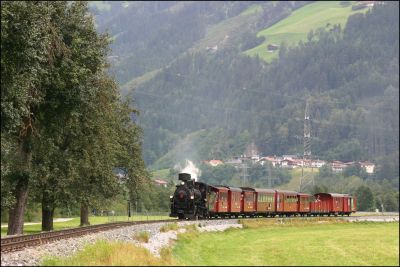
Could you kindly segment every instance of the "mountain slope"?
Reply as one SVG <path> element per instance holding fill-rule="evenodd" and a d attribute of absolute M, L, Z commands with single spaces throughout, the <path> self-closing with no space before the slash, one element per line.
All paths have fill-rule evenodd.
<path fill-rule="evenodd" d="M 278 57 L 279 49 L 268 52 L 267 46 L 273 44 L 279 45 L 284 42 L 288 45 L 295 45 L 300 41 L 306 41 L 308 33 L 321 27 L 332 29 L 333 25 L 339 24 L 343 27 L 346 22 L 348 17 L 356 13 L 364 13 L 369 9 L 355 10 L 353 12 L 350 1 L 348 5 L 344 5 L 339 1 L 319 1 L 305 6 L 295 11 L 288 17 L 265 29 L 264 29 L 257 33 L 257 37 L 264 37 L 266 41 L 254 48 L 245 51 L 245 55 L 255 56 L 257 55 L 265 61 L 269 62 Z"/>
<path fill-rule="evenodd" d="M 223 49 L 215 53 L 201 52 L 184 56 L 156 75 L 152 79 L 138 87 L 134 94 L 142 114 L 140 120 L 147 134 L 143 145 L 154 154 L 146 156 L 147 163 L 152 163 L 172 149 L 185 135 L 207 128 L 207 134 L 203 142 L 211 142 L 208 157 L 225 158 L 243 153 L 246 146 L 254 142 L 262 154 L 302 153 L 303 116 L 306 101 L 310 101 L 312 116 L 313 153 L 324 159 L 355 160 L 370 160 L 395 153 L 398 142 L 398 64 L 398 50 L 397 15 L 384 6 L 365 16 L 359 14 L 350 18 L 345 30 L 335 26 L 332 31 L 320 31 L 308 42 L 286 51 L 281 51 L 282 59 L 268 67 L 258 60 L 240 56 L 240 49 L 234 47 Z M 194 150 L 204 147 L 200 144 Z"/>

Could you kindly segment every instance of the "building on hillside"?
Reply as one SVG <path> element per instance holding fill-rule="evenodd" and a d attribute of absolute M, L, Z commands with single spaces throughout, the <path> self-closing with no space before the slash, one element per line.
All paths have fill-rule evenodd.
<path fill-rule="evenodd" d="M 226 164 L 237 165 L 242 164 L 243 162 L 241 158 L 235 158 L 228 160 L 225 162 Z"/>
<path fill-rule="evenodd" d="M 284 155 L 281 157 L 285 160 L 289 160 L 298 159 L 298 156 L 294 155 Z"/>
<path fill-rule="evenodd" d="M 311 167 L 319 168 L 325 165 L 326 163 L 326 161 L 317 159 L 318 160 L 312 160 L 311 163 Z"/>
<path fill-rule="evenodd" d="M 275 44 L 268 44 L 267 46 L 267 50 L 268 52 L 272 52 L 277 50 L 279 49 L 279 45 Z"/>
<path fill-rule="evenodd" d="M 267 161 L 271 163 L 273 167 L 277 167 L 281 166 L 281 161 L 282 163 L 283 158 L 274 156 L 269 156 L 265 157 L 262 157 L 260 160 L 260 162 L 263 166 Z"/>
<path fill-rule="evenodd" d="M 164 180 L 159 179 L 155 179 L 157 180 L 154 180 L 154 184 L 157 186 L 165 187 L 166 188 L 168 184 L 168 182 Z"/>
<path fill-rule="evenodd" d="M 357 1 L 357 3 L 355 3 L 359 6 L 368 7 L 373 7 L 374 5 L 379 3 L 379 1 Z"/>
<path fill-rule="evenodd" d="M 281 161 L 281 167 L 286 168 L 292 168 L 290 169 L 296 168 L 298 167 L 297 162 L 295 160 L 285 159 Z"/>
<path fill-rule="evenodd" d="M 212 159 L 214 160 L 206 161 L 202 161 L 206 164 L 208 164 L 214 167 L 220 165 L 224 163 L 220 160 L 218 160 Z"/>
<path fill-rule="evenodd" d="M 359 162 L 359 163 L 361 167 L 362 168 L 369 174 L 373 174 L 375 169 L 375 164 L 367 161 L 365 162 Z"/>
<path fill-rule="evenodd" d="M 330 164 L 331 168 L 333 172 L 342 172 L 345 168 L 349 166 L 349 165 L 344 163 L 340 161 L 332 161 Z"/>

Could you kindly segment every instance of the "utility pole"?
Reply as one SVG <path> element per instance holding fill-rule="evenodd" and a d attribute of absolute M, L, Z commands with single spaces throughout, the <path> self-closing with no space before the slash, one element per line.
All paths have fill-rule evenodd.
<path fill-rule="evenodd" d="M 299 190 L 301 193 L 304 179 L 304 168 L 305 160 L 311 160 L 311 128 L 310 117 L 309 106 L 309 102 L 307 99 L 306 103 L 304 121 L 304 135 L 303 139 L 304 145 L 303 159 L 302 166 L 302 174 L 300 180 Z M 312 184 L 314 184 L 313 177 L 312 179 Z"/>
<path fill-rule="evenodd" d="M 249 175 L 247 173 L 247 168 L 248 170 L 249 166 L 247 166 L 246 162 L 243 162 L 243 160 L 241 165 L 242 173 L 242 186 L 246 186 L 247 184 L 247 178 Z"/>

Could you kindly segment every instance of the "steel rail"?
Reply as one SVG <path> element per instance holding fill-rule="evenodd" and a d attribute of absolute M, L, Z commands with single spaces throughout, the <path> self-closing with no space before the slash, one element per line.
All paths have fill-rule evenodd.
<path fill-rule="evenodd" d="M 143 224 L 147 224 L 167 222 L 173 222 L 178 220 L 171 219 L 166 220 L 152 220 L 144 221 L 122 222 L 118 222 L 80 227 L 41 233 L 25 235 L 20 235 L 12 236 L 1 238 L 1 253 L 10 252 L 25 249 L 23 248 L 44 244 L 63 239 L 80 236 L 93 233 L 110 230 L 122 227 Z"/>

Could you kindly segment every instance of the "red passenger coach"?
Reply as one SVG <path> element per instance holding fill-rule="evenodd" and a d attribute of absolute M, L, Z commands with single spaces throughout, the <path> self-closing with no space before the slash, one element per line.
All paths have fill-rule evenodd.
<path fill-rule="evenodd" d="M 214 186 L 210 186 L 210 192 L 208 200 L 208 208 L 210 216 L 213 216 L 218 213 L 219 214 L 224 214 L 228 212 L 228 188 L 226 187 Z"/>
<path fill-rule="evenodd" d="M 250 215 L 254 215 L 256 212 L 256 194 L 255 189 L 247 187 L 240 187 L 242 190 L 242 197 L 243 195 L 242 202 L 242 213 L 247 213 Z"/>
<path fill-rule="evenodd" d="M 326 193 L 318 193 L 314 195 L 315 199 L 311 204 L 311 213 L 315 215 L 329 215 L 327 216 L 333 215 L 337 216 L 338 215 L 350 215 L 351 212 L 355 212 L 356 210 L 355 202 L 355 198 L 351 196 L 346 194 Z"/>
<path fill-rule="evenodd" d="M 229 191 L 228 192 L 228 213 L 229 213 L 236 216 L 239 215 L 242 209 L 242 189 L 233 187 L 228 187 Z"/>
<path fill-rule="evenodd" d="M 255 188 L 256 196 L 257 196 L 256 209 L 257 214 L 263 215 L 267 216 L 276 214 L 275 213 L 275 190 L 269 189 L 261 189 Z"/>
<path fill-rule="evenodd" d="M 293 191 L 279 190 L 275 190 L 276 192 L 275 196 L 276 208 L 276 212 L 280 215 L 293 215 L 297 213 L 298 206 L 297 203 L 297 192 Z"/>
<path fill-rule="evenodd" d="M 304 193 L 299 193 L 297 194 L 298 200 L 298 211 L 301 216 L 305 216 L 304 215 L 309 213 L 310 211 L 310 204 L 312 199 L 312 195 Z"/>

